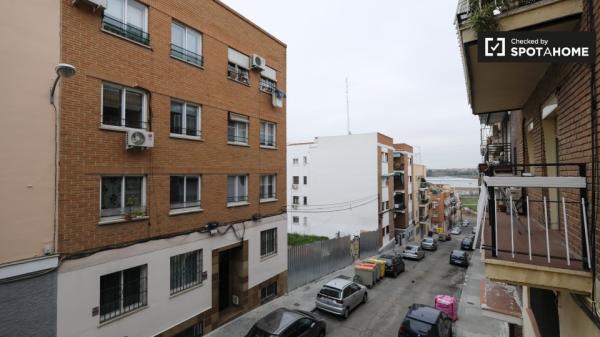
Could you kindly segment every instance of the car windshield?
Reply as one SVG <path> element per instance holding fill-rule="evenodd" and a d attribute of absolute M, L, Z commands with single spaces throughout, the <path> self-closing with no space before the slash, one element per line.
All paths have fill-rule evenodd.
<path fill-rule="evenodd" d="M 274 337 L 277 336 L 266 332 L 255 326 L 247 333 L 246 337 Z"/>
<path fill-rule="evenodd" d="M 334 298 L 340 298 L 340 290 L 326 286 L 325 286 L 320 290 L 320 294 Z"/>
<path fill-rule="evenodd" d="M 431 238 L 426 238 L 425 237 L 424 242 L 428 243 L 432 243 L 433 241 L 433 239 Z"/>
<path fill-rule="evenodd" d="M 410 246 L 407 246 L 405 250 L 408 251 L 415 251 L 419 248 L 418 247 L 409 245 Z"/>
<path fill-rule="evenodd" d="M 414 319 L 407 318 L 403 323 L 403 325 L 407 330 L 418 333 L 420 335 L 424 336 L 428 336 L 430 331 L 431 330 L 433 326 L 431 324 Z"/>
<path fill-rule="evenodd" d="M 466 238 L 462 240 L 464 241 L 462 242 L 467 243 L 471 243 L 471 238 Z"/>
<path fill-rule="evenodd" d="M 380 257 L 379 255 L 379 259 L 385 260 L 385 261 L 390 263 L 393 262 L 393 257 L 389 255 L 381 255 Z"/>
<path fill-rule="evenodd" d="M 464 252 L 456 250 L 453 250 L 452 253 L 453 256 L 458 257 L 462 257 L 464 256 Z"/>

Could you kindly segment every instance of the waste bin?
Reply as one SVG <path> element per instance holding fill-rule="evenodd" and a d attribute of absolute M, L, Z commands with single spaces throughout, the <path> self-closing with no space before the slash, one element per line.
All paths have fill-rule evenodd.
<path fill-rule="evenodd" d="M 365 261 L 369 263 L 373 263 L 377 264 L 379 272 L 380 273 L 379 278 L 383 278 L 385 275 L 385 266 L 386 264 L 384 260 L 383 260 L 372 258 L 369 259 Z"/>
<path fill-rule="evenodd" d="M 458 319 L 458 307 L 457 309 L 458 304 L 457 299 L 452 296 L 439 294 L 434 297 L 434 308 L 435 308 L 447 314 L 449 318 L 455 321 Z"/>
<path fill-rule="evenodd" d="M 364 261 L 361 264 L 363 265 L 370 266 L 372 269 L 374 273 L 374 278 L 376 282 L 380 280 L 381 278 L 379 268 L 380 268 L 378 264 Z"/>
<path fill-rule="evenodd" d="M 367 287 L 367 288 L 371 288 L 376 282 L 376 278 L 374 269 L 375 267 L 371 265 L 366 265 L 359 263 L 354 265 L 355 274 L 354 281 Z"/>

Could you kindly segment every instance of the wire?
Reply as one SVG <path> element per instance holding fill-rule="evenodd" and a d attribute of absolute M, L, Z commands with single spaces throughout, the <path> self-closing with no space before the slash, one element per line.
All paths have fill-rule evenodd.
<path fill-rule="evenodd" d="M 337 209 L 325 209 L 321 210 L 317 209 L 311 209 L 296 211 L 298 212 L 305 213 L 326 213 L 339 212 L 349 210 L 363 206 L 364 206 L 377 200 L 377 196 L 371 200 L 366 200 L 368 201 L 359 204 L 353 205 L 348 206 L 348 207 Z M 292 212 L 296 212 L 295 210 L 290 211 Z M 298 205 L 293 205 L 296 206 Z"/>

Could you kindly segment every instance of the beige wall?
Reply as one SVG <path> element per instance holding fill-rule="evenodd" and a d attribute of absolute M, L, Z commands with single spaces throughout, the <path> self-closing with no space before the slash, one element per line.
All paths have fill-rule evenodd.
<path fill-rule="evenodd" d="M 49 91 L 55 77 L 54 67 L 59 61 L 59 23 L 60 5 L 58 1 L 38 1 L 4 0 L 0 2 L 0 49 L 2 80 L 0 84 L 0 101 L 2 105 L 0 116 L 0 156 L 2 160 L 0 167 L 0 247 L 0 264 L 3 263 L 42 255 L 44 244 L 53 243 L 54 184 L 54 111 L 49 102 Z"/>
<path fill-rule="evenodd" d="M 600 337 L 600 331 L 574 301 L 569 292 L 561 291 L 558 295 L 558 308 L 560 331 L 560 336 L 577 336 L 596 337 Z"/>

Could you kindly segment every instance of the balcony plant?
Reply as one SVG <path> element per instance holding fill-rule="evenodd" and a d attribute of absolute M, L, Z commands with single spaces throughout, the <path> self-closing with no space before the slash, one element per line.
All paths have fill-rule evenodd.
<path fill-rule="evenodd" d="M 497 2 L 491 1 L 469 0 L 469 8 L 470 14 L 467 22 L 469 27 L 477 33 L 490 32 L 497 31 L 499 27 L 495 17 L 494 11 L 498 8 Z"/>
<path fill-rule="evenodd" d="M 145 211 L 140 207 L 135 205 L 139 205 L 138 199 L 137 197 L 132 195 L 128 197 L 126 202 L 127 210 L 125 214 L 125 219 L 128 220 L 136 219 L 145 216 Z"/>

